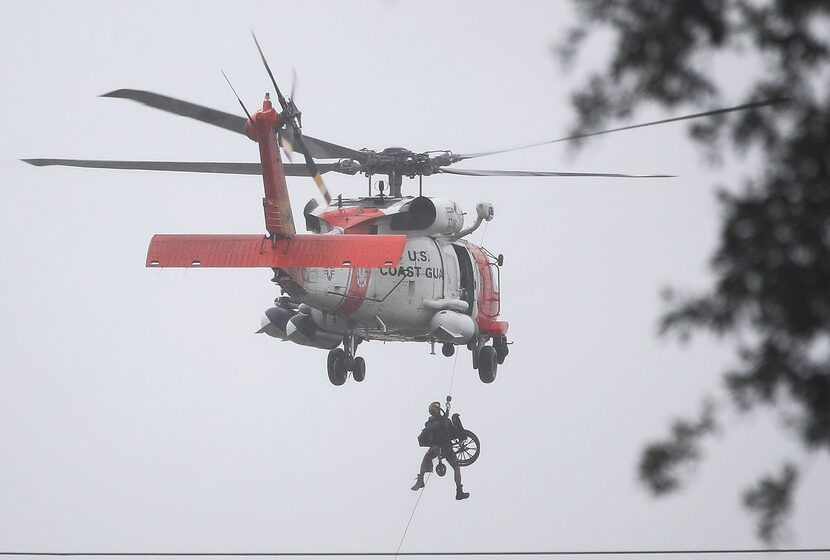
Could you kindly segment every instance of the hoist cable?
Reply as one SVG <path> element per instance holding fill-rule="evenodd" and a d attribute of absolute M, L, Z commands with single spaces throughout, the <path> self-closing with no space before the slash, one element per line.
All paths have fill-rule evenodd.
<path fill-rule="evenodd" d="M 484 230 L 483 228 L 481 239 L 479 243 L 482 247 L 484 244 L 484 240 L 486 236 L 487 230 L 489 224 L 489 220 L 485 222 Z"/>
<path fill-rule="evenodd" d="M 447 394 L 451 396 L 452 395 L 452 391 L 457 362 L 459 352 L 456 350 L 454 359 L 449 389 Z"/>

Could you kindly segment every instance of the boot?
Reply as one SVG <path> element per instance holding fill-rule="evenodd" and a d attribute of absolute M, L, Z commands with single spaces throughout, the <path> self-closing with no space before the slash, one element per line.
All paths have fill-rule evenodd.
<path fill-rule="evenodd" d="M 462 500 L 466 499 L 470 496 L 470 492 L 464 492 L 463 489 L 462 485 L 457 485 L 456 494 L 456 500 Z"/>
<path fill-rule="evenodd" d="M 424 488 L 425 485 L 423 475 L 419 474 L 418 473 L 415 484 L 411 487 L 411 490 L 416 491 L 422 488 Z"/>

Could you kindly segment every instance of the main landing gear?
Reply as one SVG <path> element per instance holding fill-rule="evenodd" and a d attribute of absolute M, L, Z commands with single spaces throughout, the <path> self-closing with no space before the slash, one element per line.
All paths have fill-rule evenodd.
<path fill-rule="evenodd" d="M 346 381 L 350 371 L 354 380 L 361 383 L 365 378 L 366 372 L 366 364 L 364 358 L 360 357 L 355 357 L 356 350 L 361 340 L 353 335 L 344 336 L 343 344 L 344 348 L 335 348 L 329 351 L 327 362 L 327 370 L 329 379 L 332 384 L 338 386 L 343 385 Z"/>
<path fill-rule="evenodd" d="M 497 361 L 495 348 L 491 346 L 484 346 L 480 348 L 478 356 L 478 366 L 479 376 L 481 381 L 488 384 L 493 382 L 495 380 L 497 372 Z"/>
<path fill-rule="evenodd" d="M 498 366 L 504 362 L 509 352 L 509 349 L 506 337 L 502 336 L 494 339 L 492 345 L 486 345 L 486 340 L 479 339 L 469 343 L 467 347 L 471 350 L 473 357 L 473 367 L 478 370 L 481 381 L 488 384 L 493 382 L 496 378 Z"/>

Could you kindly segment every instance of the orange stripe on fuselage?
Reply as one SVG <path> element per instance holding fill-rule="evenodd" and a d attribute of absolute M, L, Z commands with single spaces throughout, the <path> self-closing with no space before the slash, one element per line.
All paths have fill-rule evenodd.
<path fill-rule="evenodd" d="M 318 217 L 327 223 L 332 227 L 342 227 L 346 233 L 370 233 L 369 226 L 371 221 L 385 216 L 383 212 L 376 208 L 345 207 L 328 211 L 321 213 Z"/>
<path fill-rule="evenodd" d="M 350 315 L 356 312 L 360 308 L 364 301 L 367 292 L 372 269 L 362 268 L 353 268 L 350 272 L 350 279 L 347 294 L 343 301 L 336 311 L 344 315 Z"/>

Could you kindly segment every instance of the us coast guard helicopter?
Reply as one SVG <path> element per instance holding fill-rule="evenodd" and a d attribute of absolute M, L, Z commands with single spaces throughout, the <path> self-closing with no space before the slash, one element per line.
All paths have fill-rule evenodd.
<path fill-rule="evenodd" d="M 303 345 L 328 350 L 327 375 L 333 385 L 344 385 L 349 375 L 360 383 L 366 376 L 365 358 L 357 355 L 359 345 L 368 341 L 410 341 L 441 345 L 443 356 L 453 356 L 458 346 L 467 347 L 482 383 L 492 383 L 508 354 L 508 323 L 501 320 L 500 274 L 503 258 L 463 238 L 494 217 L 494 207 L 485 201 L 477 204 L 475 222 L 465 228 L 463 211 L 454 201 L 436 197 L 402 195 L 402 177 L 416 178 L 441 173 L 476 176 L 526 176 L 656 178 L 668 175 L 626 175 L 622 174 L 454 169 L 449 166 L 463 160 L 603 133 L 757 107 L 778 101 L 766 101 L 600 132 L 584 134 L 497 151 L 463 154 L 446 151 L 416 153 L 401 147 L 355 150 L 302 134 L 301 114 L 294 103 L 293 89 L 288 99 L 282 95 L 258 42 L 254 39 L 282 110 L 277 113 L 267 93 L 261 110 L 251 115 L 234 90 L 246 118 L 143 90 L 121 89 L 102 96 L 130 100 L 246 135 L 258 144 L 260 163 L 123 161 L 50 159 L 23 159 L 36 166 L 59 165 L 81 167 L 262 175 L 265 193 L 263 200 L 266 234 L 219 235 L 215 234 L 154 235 L 146 259 L 146 267 L 212 268 L 245 267 L 271 268 L 283 295 L 263 315 L 258 333 Z M 313 176 L 325 205 L 312 198 L 305 206 L 303 216 L 308 234 L 296 234 L 285 176 Z M 328 171 L 349 174 L 364 173 L 369 179 L 369 196 L 355 198 L 331 197 L 321 176 Z M 290 156 L 294 151 L 304 155 L 305 164 L 282 162 L 279 146 Z M 376 194 L 371 191 L 374 174 L 388 177 L 376 183 Z M 315 158 L 335 161 L 317 164 Z"/>

